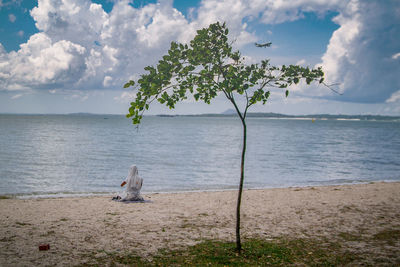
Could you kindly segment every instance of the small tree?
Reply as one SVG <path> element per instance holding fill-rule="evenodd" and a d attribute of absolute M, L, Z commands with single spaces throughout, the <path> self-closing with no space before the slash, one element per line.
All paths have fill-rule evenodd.
<path fill-rule="evenodd" d="M 277 67 L 270 65 L 269 60 L 262 60 L 260 64 L 245 64 L 244 60 L 239 51 L 234 51 L 231 43 L 228 42 L 228 30 L 225 24 L 217 22 L 204 29 L 198 30 L 196 35 L 189 45 L 172 42 L 168 53 L 158 63 L 156 67 L 150 66 L 145 67 L 147 74 L 141 75 L 137 82 L 137 92 L 135 100 L 131 104 L 127 117 L 132 117 L 134 125 L 140 123 L 144 111 L 149 109 L 149 105 L 155 100 L 173 109 L 177 102 L 187 99 L 188 94 L 192 94 L 196 101 L 201 100 L 210 105 L 211 100 L 221 92 L 235 109 L 243 127 L 243 143 L 241 156 L 240 177 L 236 213 L 236 250 L 241 253 L 240 226 L 240 211 L 244 177 L 244 169 L 247 133 L 246 126 L 246 118 L 248 110 L 251 106 L 259 102 L 265 105 L 270 95 L 270 88 L 284 88 L 286 97 L 290 94 L 286 88 L 292 84 L 298 84 L 302 78 L 309 84 L 314 81 L 323 82 L 323 73 L 321 69 L 310 69 L 295 65 Z M 236 97 L 244 97 L 245 106 L 240 109 Z M 126 87 L 135 86 L 135 82 L 131 80 L 123 86 Z M 255 44 L 259 47 L 268 47 L 270 43 L 265 44 Z"/>

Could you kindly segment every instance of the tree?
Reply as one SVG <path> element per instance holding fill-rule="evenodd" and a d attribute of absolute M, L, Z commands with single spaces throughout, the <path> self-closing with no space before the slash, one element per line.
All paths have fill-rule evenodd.
<path fill-rule="evenodd" d="M 244 177 L 244 168 L 247 136 L 246 117 L 249 108 L 258 102 L 265 104 L 269 97 L 271 88 L 281 88 L 285 90 L 285 97 L 289 95 L 288 86 L 299 83 L 303 79 L 308 84 L 315 81 L 323 83 L 323 72 L 321 68 L 311 69 L 295 65 L 277 67 L 270 65 L 269 60 L 262 60 L 260 64 L 247 64 L 239 51 L 233 51 L 232 44 L 228 42 L 228 29 L 225 24 L 217 22 L 204 29 L 198 30 L 196 35 L 189 45 L 172 42 L 169 51 L 158 63 L 156 67 L 150 66 L 145 67 L 147 74 L 141 75 L 137 82 L 131 80 L 123 86 L 126 88 L 132 86 L 137 88 L 136 98 L 131 104 L 127 117 L 131 117 L 134 124 L 140 123 L 144 111 L 149 109 L 149 105 L 155 100 L 173 109 L 176 103 L 186 99 L 191 93 L 196 101 L 203 101 L 209 104 L 218 94 L 222 94 L 232 103 L 243 126 L 243 140 L 241 157 L 240 176 L 236 212 L 236 250 L 241 253 L 240 226 L 240 211 Z M 236 97 L 243 97 L 245 103 L 241 110 Z M 265 44 L 255 44 L 259 47 L 269 47 L 270 43 Z"/>

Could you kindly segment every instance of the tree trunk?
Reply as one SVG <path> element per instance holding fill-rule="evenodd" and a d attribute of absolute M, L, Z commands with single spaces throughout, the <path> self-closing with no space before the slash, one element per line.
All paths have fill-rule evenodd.
<path fill-rule="evenodd" d="M 241 245 L 240 232 L 240 210 L 242 193 L 243 189 L 244 173 L 244 163 L 245 159 L 246 145 L 247 131 L 246 126 L 245 119 L 241 119 L 243 127 L 243 143 L 241 161 L 241 171 L 239 187 L 237 204 L 236 217 L 236 248 L 238 253 L 240 254 L 242 249 Z"/>

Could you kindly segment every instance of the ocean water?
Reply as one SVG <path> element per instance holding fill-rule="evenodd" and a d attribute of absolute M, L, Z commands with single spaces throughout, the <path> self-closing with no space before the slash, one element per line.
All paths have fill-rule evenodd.
<path fill-rule="evenodd" d="M 138 130 L 125 116 L 101 115 L 0 115 L 0 195 L 14 195 L 18 197 L 42 197 L 116 193 L 121 191 L 120 184 L 127 174 L 130 165 L 136 164 L 144 181 L 142 192 L 170 192 L 200 190 L 223 190 L 236 189 L 239 181 L 242 132 L 240 121 L 234 117 L 145 117 Z M 245 166 L 245 188 L 262 188 L 355 183 L 375 181 L 400 181 L 400 122 L 378 121 L 308 120 L 286 119 L 248 118 L 248 143 Z"/>

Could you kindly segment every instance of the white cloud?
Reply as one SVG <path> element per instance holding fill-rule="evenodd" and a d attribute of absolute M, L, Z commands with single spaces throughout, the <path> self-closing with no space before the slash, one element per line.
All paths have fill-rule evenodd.
<path fill-rule="evenodd" d="M 347 1 L 341 0 L 298 0 L 294 1 L 286 0 L 234 0 L 203 0 L 198 11 L 197 24 L 200 26 L 205 26 L 216 21 L 227 22 L 230 27 L 233 31 L 240 31 L 243 19 L 252 21 L 257 18 L 261 18 L 261 22 L 268 24 L 276 24 L 288 21 L 293 21 L 298 19 L 304 17 L 304 12 L 316 12 L 321 15 L 330 10 L 336 10 L 345 6 Z"/>
<path fill-rule="evenodd" d="M 87 100 L 89 97 L 89 95 L 84 95 L 84 96 L 80 98 L 82 99 L 80 99 L 82 102 Z"/>
<path fill-rule="evenodd" d="M 23 96 L 23 94 L 15 94 L 17 95 L 14 95 L 10 98 L 13 99 L 17 99 Z"/>
<path fill-rule="evenodd" d="M 7 79 L 0 79 L 0 85 L 11 90 L 15 90 L 29 88 L 42 88 L 51 85 L 56 85 L 61 87 L 73 84 L 76 79 L 85 68 L 84 60 L 81 58 L 86 49 L 79 45 L 71 43 L 70 41 L 63 40 L 53 43 L 51 39 L 44 33 L 38 33 L 31 36 L 27 43 L 21 45 L 20 50 L 8 54 L 4 53 L 0 56 L 0 77 L 6 77 Z"/>
<path fill-rule="evenodd" d="M 7 0 L 9 1 L 5 0 L 7 1 L 0 0 L 0 11 L 2 7 L 11 6 L 20 6 L 22 1 L 23 0 Z"/>
<path fill-rule="evenodd" d="M 56 1 L 40 0 L 37 7 L 32 10 L 31 14 L 36 22 L 36 27 L 44 33 L 53 42 L 68 41 L 72 44 L 85 48 L 81 56 L 85 64 L 80 69 L 80 74 L 73 77 L 76 83 L 68 85 L 73 89 L 85 88 L 86 89 L 121 88 L 128 78 L 133 74 L 142 72 L 145 66 L 154 63 L 167 49 L 172 40 L 184 41 L 188 23 L 181 13 L 172 7 L 172 1 L 162 1 L 156 4 L 149 4 L 140 9 L 136 9 L 129 5 L 129 1 L 119 1 L 115 3 L 112 11 L 108 14 L 104 12 L 100 5 L 94 4 L 87 0 Z"/>
<path fill-rule="evenodd" d="M 390 96 L 390 98 L 386 100 L 387 103 L 391 103 L 400 102 L 400 90 L 397 91 Z"/>
<path fill-rule="evenodd" d="M 396 57 L 396 53 L 400 44 L 400 28 L 395 26 L 394 22 L 400 21 L 400 15 L 398 2 L 394 1 L 358 1 L 354 0 L 349 2 L 346 8 L 340 10 L 340 14 L 333 20 L 340 25 L 340 28 L 334 32 L 331 38 L 326 52 L 322 59 L 322 65 L 327 77 L 327 81 L 333 83 L 337 82 L 340 83 L 340 91 L 344 92 L 344 96 L 338 96 L 337 99 L 347 101 L 372 103 L 377 102 L 383 102 L 391 96 L 395 89 L 400 87 L 400 80 L 397 74 L 400 73 L 400 63 L 388 59 Z"/>
<path fill-rule="evenodd" d="M 7 90 L 29 88 L 42 88 L 47 90 L 56 88 L 85 89 L 120 88 L 134 74 L 141 73 L 146 65 L 153 64 L 166 52 L 172 39 L 187 43 L 195 34 L 196 30 L 218 20 L 227 22 L 230 29 L 232 39 L 236 39 L 236 45 L 240 46 L 257 40 L 255 33 L 248 31 L 242 19 L 253 20 L 259 16 L 269 17 L 263 14 L 271 7 L 280 9 L 279 5 L 270 5 L 275 1 L 251 1 L 247 0 L 227 1 L 205 0 L 200 6 L 190 23 L 178 10 L 173 8 L 172 1 L 168 0 L 161 1 L 156 4 L 148 4 L 139 9 L 133 8 L 128 0 L 116 1 L 112 10 L 108 15 L 101 6 L 88 0 L 63 0 L 57 1 L 39 0 L 38 5 L 30 13 L 35 21 L 40 33 L 34 35 L 16 52 L 4 53 L 4 57 L 0 60 L 0 85 Z"/>
<path fill-rule="evenodd" d="M 8 17 L 10 22 L 14 23 L 16 20 L 16 16 L 13 14 L 9 14 Z"/>
<path fill-rule="evenodd" d="M 296 65 L 305 65 L 306 64 L 306 60 L 304 59 L 302 59 L 298 61 L 297 60 Z"/>
<path fill-rule="evenodd" d="M 393 54 L 391 58 L 394 60 L 398 60 L 396 59 L 400 58 L 400 51 L 399 53 Z"/>
<path fill-rule="evenodd" d="M 261 4 L 258 8 L 261 12 L 262 20 L 264 23 L 271 24 L 276 24 L 288 21 L 294 21 L 304 17 L 304 12 L 315 12 L 320 15 L 321 15 L 328 11 L 341 9 L 345 6 L 348 1 L 338 0 L 295 0 L 297 1 L 282 0 L 278 1 L 272 0 L 265 1 L 260 0 L 254 2 L 261 3 Z M 266 2 L 266 5 L 262 5 L 262 4 Z"/>
<path fill-rule="evenodd" d="M 400 88 L 399 80 L 396 74 L 400 72 L 398 61 L 399 29 L 392 25 L 394 21 L 400 21 L 398 9 L 391 7 L 398 6 L 394 0 L 379 2 L 351 0 L 279 0 L 203 0 L 198 9 L 191 11 L 189 20 L 173 7 L 171 0 L 162 0 L 155 4 L 148 4 L 140 8 L 133 8 L 128 0 L 115 1 L 113 9 L 110 13 L 105 13 L 101 6 L 88 0 L 39 0 L 38 5 L 30 12 L 40 32 L 34 35 L 16 52 L 6 53 L 0 43 L 0 90 L 24 90 L 28 88 L 51 90 L 59 89 L 70 90 L 109 89 L 121 88 L 125 82 L 143 72 L 143 67 L 153 64 L 166 52 L 172 39 L 187 43 L 194 35 L 196 30 L 216 21 L 225 21 L 229 26 L 231 39 L 235 39 L 238 47 L 258 40 L 257 35 L 246 26 L 252 22 L 274 24 L 301 19 L 305 12 L 315 12 L 321 16 L 328 11 L 339 12 L 334 20 L 340 27 L 332 36 L 326 52 L 321 61 L 329 82 L 339 82 L 346 95 L 339 99 L 350 101 L 384 101 L 392 96 L 394 88 Z M 328 88 L 311 90 L 313 95 L 327 97 Z M 131 97 L 125 93 L 119 100 Z M 306 60 L 302 59 L 297 64 L 305 64 Z M 300 86 L 295 91 L 302 91 Z"/>
<path fill-rule="evenodd" d="M 17 34 L 19 37 L 23 37 L 24 33 L 24 32 L 25 31 L 21 30 L 17 32 Z"/>
<path fill-rule="evenodd" d="M 77 100 L 81 102 L 82 102 L 86 101 L 89 97 L 89 94 L 84 92 L 78 91 L 71 91 L 72 94 L 68 94 L 67 92 L 63 91 L 62 90 L 61 94 L 65 94 L 64 99 L 69 100 Z"/>
<path fill-rule="evenodd" d="M 103 85 L 104 87 L 108 87 L 111 83 L 113 79 L 111 79 L 113 78 L 109 76 L 105 76 L 103 81 Z"/>
<path fill-rule="evenodd" d="M 73 43 L 78 44 L 86 48 L 89 48 L 93 46 L 95 41 L 99 41 L 101 30 L 102 32 L 103 24 L 108 20 L 108 15 L 104 11 L 100 5 L 92 3 L 88 0 L 62 0 L 58 1 L 42 0 L 38 0 L 38 6 L 32 9 L 30 13 L 35 21 L 37 28 L 48 36 L 55 42 L 62 40 L 67 40 Z"/>
<path fill-rule="evenodd" d="M 122 95 L 114 97 L 114 100 L 121 103 L 128 103 L 132 101 L 135 97 L 136 96 L 136 92 L 128 91 L 130 92 L 124 92 L 120 94 Z"/>

